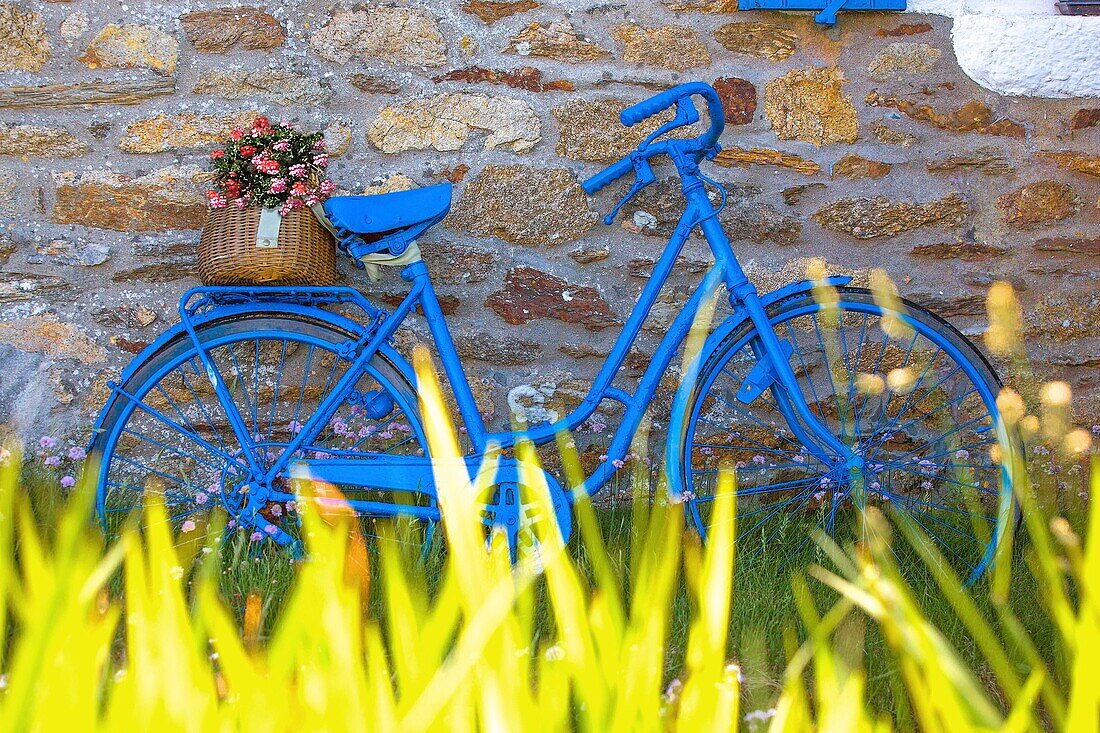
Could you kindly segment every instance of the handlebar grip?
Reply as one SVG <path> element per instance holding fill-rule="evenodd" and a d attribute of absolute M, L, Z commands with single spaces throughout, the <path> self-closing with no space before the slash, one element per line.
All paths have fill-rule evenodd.
<path fill-rule="evenodd" d="M 633 164 L 629 156 L 616 162 L 581 183 L 586 194 L 591 195 L 614 182 L 615 181 L 633 171 Z"/>
<path fill-rule="evenodd" d="M 621 123 L 628 127 L 663 111 L 672 106 L 681 98 L 697 94 L 707 97 L 709 104 L 711 96 L 716 97 L 713 88 L 702 82 L 691 82 L 679 85 L 629 107 L 623 110 L 620 114 Z"/>

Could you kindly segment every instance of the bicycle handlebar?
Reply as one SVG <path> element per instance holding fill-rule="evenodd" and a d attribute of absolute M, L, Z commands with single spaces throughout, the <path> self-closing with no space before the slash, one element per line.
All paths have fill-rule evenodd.
<path fill-rule="evenodd" d="M 587 179 L 582 182 L 582 186 L 587 195 L 591 195 L 624 176 L 633 170 L 633 162 L 629 156 L 616 162 Z"/>
<path fill-rule="evenodd" d="M 705 151 L 714 146 L 724 129 L 724 112 L 721 101 L 716 91 L 708 84 L 701 82 L 689 82 L 672 88 L 623 110 L 620 115 L 621 122 L 628 127 L 670 108 L 681 100 L 698 94 L 706 100 L 710 122 L 710 128 L 701 135 L 690 140 L 676 141 L 685 144 L 692 144 L 696 151 Z M 633 154 L 616 162 L 584 181 L 582 185 L 586 193 L 591 195 L 633 170 Z M 665 152 L 665 147 L 653 147 L 653 155 Z"/>
<path fill-rule="evenodd" d="M 661 112 L 677 103 L 680 99 L 696 95 L 702 96 L 706 101 L 711 124 L 707 132 L 697 138 L 703 147 L 708 147 L 717 141 L 724 127 L 724 113 L 720 97 L 711 85 L 701 82 L 690 82 L 674 87 L 625 109 L 620 114 L 620 121 L 628 127 Z"/>

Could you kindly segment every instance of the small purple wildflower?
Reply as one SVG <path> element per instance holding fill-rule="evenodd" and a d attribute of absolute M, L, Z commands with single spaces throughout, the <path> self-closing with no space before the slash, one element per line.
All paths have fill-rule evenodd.
<path fill-rule="evenodd" d="M 276 534 L 278 530 L 276 526 L 272 524 L 268 524 L 264 527 L 264 531 L 269 535 L 272 535 Z"/>
<path fill-rule="evenodd" d="M 249 538 L 250 542 L 258 542 L 263 539 L 263 535 L 258 531 L 254 531 Z"/>
<path fill-rule="evenodd" d="M 60 481 L 61 488 L 69 489 L 75 486 L 76 481 L 75 478 L 69 475 L 63 476 Z"/>
<path fill-rule="evenodd" d="M 69 460 L 74 461 L 78 461 L 83 459 L 86 457 L 86 453 L 84 449 L 79 447 L 70 447 L 67 453 Z"/>
<path fill-rule="evenodd" d="M 47 450 L 51 450 L 58 445 L 58 441 L 54 438 L 47 435 L 43 435 L 39 440 L 39 445 L 42 449 Z"/>
<path fill-rule="evenodd" d="M 44 465 L 52 467 L 60 466 L 61 462 L 61 457 L 57 455 L 51 455 L 44 458 L 43 461 Z"/>

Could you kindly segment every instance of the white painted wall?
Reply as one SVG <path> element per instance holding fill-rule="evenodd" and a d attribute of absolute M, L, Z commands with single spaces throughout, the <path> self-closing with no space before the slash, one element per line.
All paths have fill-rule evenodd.
<path fill-rule="evenodd" d="M 962 69 L 979 84 L 999 94 L 1056 98 L 1100 97 L 1100 16 L 1061 16 L 1052 0 L 909 0 L 907 12 L 940 14 L 954 18 L 953 43 L 956 56 Z"/>

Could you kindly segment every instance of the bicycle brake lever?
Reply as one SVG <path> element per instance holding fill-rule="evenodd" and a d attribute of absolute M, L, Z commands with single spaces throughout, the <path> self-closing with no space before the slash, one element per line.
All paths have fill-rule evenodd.
<path fill-rule="evenodd" d="M 692 125 L 700 119 L 698 111 L 688 96 L 676 101 L 676 114 L 673 119 L 665 123 L 652 133 L 639 145 L 637 149 L 644 150 L 654 140 L 669 131 L 678 127 Z"/>
<path fill-rule="evenodd" d="M 636 194 L 647 186 L 655 182 L 655 176 L 647 160 L 634 151 L 631 156 L 636 177 L 634 182 L 623 199 L 618 203 L 604 219 L 605 225 L 611 225 L 615 220 L 621 208 L 633 198 Z"/>

